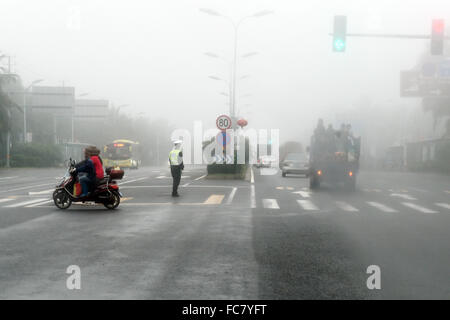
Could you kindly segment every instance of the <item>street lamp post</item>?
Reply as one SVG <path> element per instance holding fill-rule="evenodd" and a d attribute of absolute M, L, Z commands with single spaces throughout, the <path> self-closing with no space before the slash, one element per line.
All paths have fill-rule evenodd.
<path fill-rule="evenodd" d="M 204 13 L 209 15 L 216 16 L 224 18 L 229 21 L 232 25 L 234 30 L 234 56 L 232 66 L 232 82 L 231 80 L 232 93 L 231 106 L 232 104 L 230 115 L 233 119 L 235 117 L 236 91 L 236 79 L 237 59 L 237 55 L 238 49 L 237 51 L 238 41 L 238 34 L 239 28 L 244 21 L 250 18 L 256 18 L 264 16 L 273 13 L 273 11 L 266 10 L 258 12 L 252 15 L 246 16 L 242 18 L 236 22 L 231 18 L 227 16 L 225 16 L 214 10 L 209 9 L 205 8 L 201 8 L 200 11 Z M 254 54 L 252 52 L 249 56 Z"/>
<path fill-rule="evenodd" d="M 233 113 L 235 114 L 236 113 L 236 109 L 233 110 L 233 90 L 232 86 L 233 72 L 232 64 L 226 59 L 214 53 L 208 52 L 204 54 L 209 57 L 218 59 L 222 60 L 229 65 L 230 72 L 229 75 L 229 81 L 213 76 L 208 77 L 214 80 L 218 80 L 225 81 L 227 84 L 229 93 L 226 93 L 222 92 L 219 94 L 229 97 L 229 111 L 230 117 Z M 251 52 L 240 56 L 242 57 L 240 58 L 245 58 L 253 56 L 259 53 L 255 52 Z M 240 77 L 240 80 L 243 79 L 250 77 L 248 76 L 250 75 L 247 75 Z"/>
<path fill-rule="evenodd" d="M 27 125 L 26 108 L 27 110 L 26 101 L 26 96 L 29 92 L 29 91 L 34 85 L 43 81 L 43 79 L 39 79 L 34 81 L 23 91 L 23 112 L 24 120 L 23 118 L 24 124 L 24 133 L 23 131 L 24 137 L 24 143 L 27 143 L 27 132 L 26 127 L 27 129 Z"/>
<path fill-rule="evenodd" d="M 230 82 L 224 79 L 214 76 L 209 76 L 210 79 L 218 81 L 222 81 L 227 85 L 228 89 L 228 93 L 223 92 L 221 94 L 228 97 L 229 99 L 229 104 L 228 102 L 230 114 L 232 113 L 232 87 Z"/>

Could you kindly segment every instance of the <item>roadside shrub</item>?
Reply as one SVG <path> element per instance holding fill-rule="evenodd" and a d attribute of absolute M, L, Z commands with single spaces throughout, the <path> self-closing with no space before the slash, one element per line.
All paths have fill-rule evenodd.
<path fill-rule="evenodd" d="M 62 146 L 50 144 L 15 144 L 11 150 L 11 166 L 16 167 L 52 167 L 57 166 L 61 164 L 63 160 L 63 153 L 61 147 Z"/>

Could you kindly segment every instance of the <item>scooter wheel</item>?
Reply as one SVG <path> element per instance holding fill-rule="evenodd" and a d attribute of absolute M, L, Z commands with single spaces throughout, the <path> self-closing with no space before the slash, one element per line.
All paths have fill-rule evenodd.
<path fill-rule="evenodd" d="M 60 209 L 66 209 L 70 207 L 72 203 L 72 201 L 70 197 L 65 190 L 58 189 L 60 190 L 55 190 L 53 194 L 53 200 L 55 205 Z"/>
<path fill-rule="evenodd" d="M 120 196 L 118 192 L 112 190 L 110 198 L 104 202 L 104 206 L 108 209 L 112 210 L 118 207 L 120 203 Z"/>

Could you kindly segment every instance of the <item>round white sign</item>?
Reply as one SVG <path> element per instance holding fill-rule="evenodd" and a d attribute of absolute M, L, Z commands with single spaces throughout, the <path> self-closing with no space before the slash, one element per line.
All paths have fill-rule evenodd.
<path fill-rule="evenodd" d="M 216 125 L 219 130 L 225 130 L 230 129 L 232 125 L 232 121 L 230 117 L 226 115 L 220 115 L 216 120 Z"/>

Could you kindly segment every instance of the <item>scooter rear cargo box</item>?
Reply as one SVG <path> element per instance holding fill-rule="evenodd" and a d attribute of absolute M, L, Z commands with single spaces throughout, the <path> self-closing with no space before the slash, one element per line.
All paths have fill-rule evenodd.
<path fill-rule="evenodd" d="M 122 170 L 114 170 L 114 169 L 110 171 L 109 174 L 111 180 L 118 180 L 122 179 L 124 175 L 124 171 Z"/>

